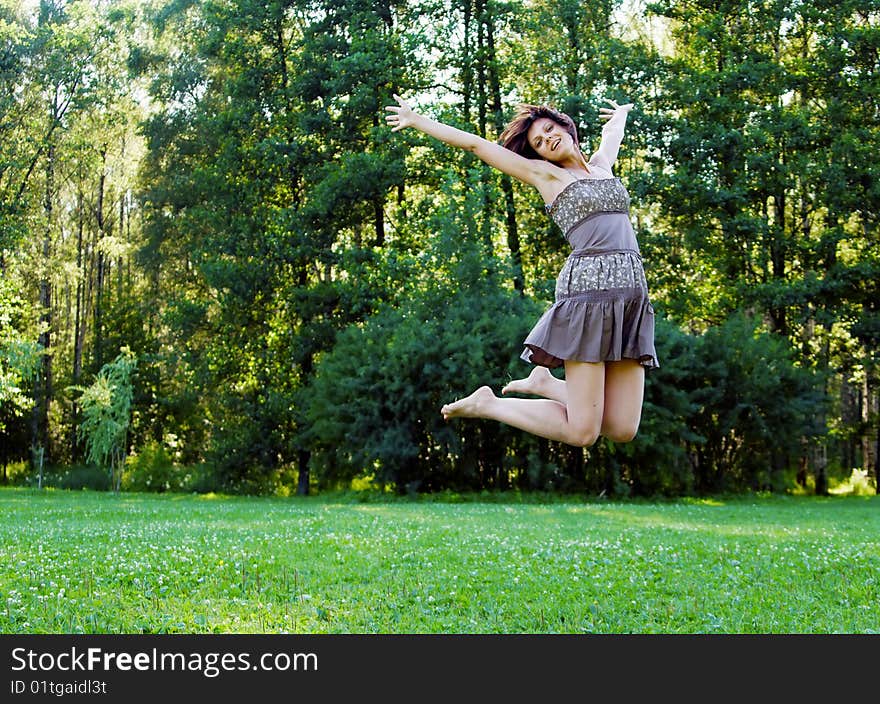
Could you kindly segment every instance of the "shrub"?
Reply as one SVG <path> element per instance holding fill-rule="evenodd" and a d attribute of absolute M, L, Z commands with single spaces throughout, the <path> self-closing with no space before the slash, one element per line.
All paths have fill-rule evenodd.
<path fill-rule="evenodd" d="M 88 387 L 75 386 L 70 389 L 80 392 L 79 401 L 83 415 L 78 431 L 79 437 L 85 440 L 88 461 L 107 469 L 113 488 L 118 491 L 121 484 L 121 475 L 128 449 L 128 435 L 131 419 L 131 406 L 133 393 L 132 380 L 137 364 L 137 358 L 127 347 L 123 347 L 114 361 L 103 366 L 93 384 Z"/>
<path fill-rule="evenodd" d="M 609 460 L 618 462 L 622 480 L 631 486 L 631 493 L 640 496 L 689 494 L 693 489 L 693 473 L 688 451 L 689 446 L 704 440 L 693 427 L 693 418 L 700 408 L 693 396 L 693 388 L 700 373 L 699 339 L 684 332 L 659 314 L 656 318 L 655 346 L 661 367 L 646 371 L 645 394 L 641 425 L 634 441 L 626 444 L 613 444 L 609 449 Z"/>
<path fill-rule="evenodd" d="M 46 469 L 43 479 L 43 487 L 72 490 L 82 490 L 105 491 L 111 488 L 110 476 L 101 468 L 95 465 L 73 465 L 65 467 L 50 467 Z M 37 482 L 36 477 L 30 477 L 31 485 L 36 486 Z"/>
<path fill-rule="evenodd" d="M 521 374 L 526 366 L 518 359 L 519 345 L 540 312 L 534 303 L 487 277 L 468 286 L 446 287 L 439 283 L 424 290 L 398 308 L 386 307 L 361 325 L 354 325 L 341 333 L 333 350 L 320 359 L 314 378 L 303 396 L 309 427 L 307 439 L 316 450 L 313 459 L 317 474 L 324 486 L 371 474 L 380 486 L 394 486 L 399 490 L 476 489 L 488 486 L 503 488 L 510 475 L 544 474 L 529 466 L 538 460 L 537 439 L 524 436 L 520 431 L 493 422 L 446 423 L 440 413 L 441 406 L 487 383 L 497 388 L 514 374 Z"/>
<path fill-rule="evenodd" d="M 815 373 L 795 364 L 791 344 L 782 336 L 761 331 L 758 320 L 743 314 L 735 314 L 722 325 L 708 329 L 699 340 L 699 367 L 694 370 L 692 397 L 700 406 L 691 420 L 692 430 L 703 439 L 690 442 L 697 489 L 703 492 L 738 490 L 781 490 L 786 469 L 794 465 L 802 450 L 803 441 L 816 433 L 814 418 L 822 416 L 822 396 Z"/>
<path fill-rule="evenodd" d="M 122 488 L 129 491 L 161 492 L 186 490 L 185 477 L 181 470 L 175 466 L 171 456 L 162 443 L 153 442 L 147 444 L 137 452 L 130 455 L 126 460 L 122 478 Z"/>

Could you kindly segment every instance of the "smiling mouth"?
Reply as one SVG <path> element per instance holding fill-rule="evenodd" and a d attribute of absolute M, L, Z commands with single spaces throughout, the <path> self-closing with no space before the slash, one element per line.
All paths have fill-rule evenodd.
<path fill-rule="evenodd" d="M 555 151 L 559 145 L 561 141 L 561 137 L 560 137 L 553 143 L 551 147 L 551 151 Z"/>

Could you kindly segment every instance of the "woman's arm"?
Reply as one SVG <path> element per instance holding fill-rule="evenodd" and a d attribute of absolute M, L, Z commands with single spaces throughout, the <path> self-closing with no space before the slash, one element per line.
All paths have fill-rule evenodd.
<path fill-rule="evenodd" d="M 392 131 L 398 131 L 407 127 L 412 127 L 447 144 L 472 152 L 487 164 L 525 183 L 539 188 L 554 177 L 546 161 L 526 158 L 497 144 L 471 133 L 434 120 L 414 112 L 409 104 L 402 98 L 395 94 L 398 105 L 385 107 L 389 113 L 386 117 L 387 123 L 392 126 Z"/>
<path fill-rule="evenodd" d="M 611 172 L 618 155 L 620 146 L 624 135 L 624 130 L 628 114 L 633 107 L 632 103 L 620 105 L 611 100 L 606 99 L 614 108 L 600 108 L 600 119 L 607 120 L 602 129 L 602 135 L 599 147 L 590 159 L 589 165 Z"/>

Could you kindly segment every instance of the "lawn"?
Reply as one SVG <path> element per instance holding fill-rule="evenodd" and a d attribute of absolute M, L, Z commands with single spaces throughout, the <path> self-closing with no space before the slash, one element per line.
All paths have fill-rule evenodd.
<path fill-rule="evenodd" d="M 361 502 L 351 497 L 253 498 L 0 489 L 0 633 L 880 633 L 880 497 L 771 497 L 643 502 L 497 499 L 450 502 L 393 499 Z"/>

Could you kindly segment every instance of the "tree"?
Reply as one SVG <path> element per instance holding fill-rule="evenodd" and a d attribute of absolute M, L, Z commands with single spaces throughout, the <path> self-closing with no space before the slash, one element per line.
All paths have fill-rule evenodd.
<path fill-rule="evenodd" d="M 700 329 L 707 324 L 719 325 L 736 309 L 760 314 L 768 329 L 798 345 L 803 365 L 814 367 L 829 384 L 825 396 L 832 396 L 841 383 L 839 375 L 863 363 L 852 358 L 853 314 L 873 289 L 858 282 L 876 279 L 868 242 L 876 239 L 876 203 L 872 162 L 862 151 L 876 139 L 876 62 L 877 30 L 869 18 L 873 9 L 854 4 L 733 1 L 713 4 L 701 1 L 653 3 L 649 8 L 669 21 L 675 41 L 651 127 L 656 148 L 646 159 L 653 166 L 643 181 L 645 192 L 660 205 L 654 228 L 669 232 L 660 242 L 664 249 L 652 250 L 667 278 L 657 291 L 675 318 Z M 827 490 L 827 441 L 835 436 L 821 433 L 823 447 L 810 453 L 818 492 Z M 832 405 L 821 404 L 817 412 L 839 415 Z M 833 429 L 833 415 L 822 424 Z"/>
<path fill-rule="evenodd" d="M 202 6 L 170 5 L 155 24 L 175 37 L 167 57 L 145 62 L 145 70 L 155 73 L 154 96 L 164 107 L 147 124 L 150 141 L 145 197 L 150 241 L 142 253 L 154 279 L 169 292 L 161 308 L 182 350 L 180 373 L 215 391 L 201 400 L 206 458 L 217 466 L 222 485 L 231 490 L 249 490 L 272 485 L 295 471 L 300 494 L 309 491 L 310 450 L 299 438 L 301 417 L 296 395 L 312 375 L 315 355 L 331 347 L 337 331 L 350 321 L 364 318 L 387 293 L 387 278 L 378 273 L 389 241 L 386 207 L 387 192 L 401 184 L 403 148 L 390 142 L 380 121 L 382 103 L 402 82 L 398 44 L 418 41 L 398 31 L 396 20 L 407 4 L 353 2 L 206 3 Z M 171 257 L 182 264 L 181 269 L 168 269 Z"/>
<path fill-rule="evenodd" d="M 767 454 L 768 428 L 797 437 L 821 493 L 835 474 L 878 467 L 878 184 L 875 155 L 878 132 L 878 1 L 661 0 L 648 6 L 613 1 L 539 0 L 525 4 L 497 0 L 341 1 L 47 0 L 25 4 L 0 0 L 0 264 L 9 323 L 1 333 L 5 457 L 16 459 L 38 444 L 55 463 L 79 458 L 80 399 L 62 392 L 101 372 L 109 353 L 127 346 L 138 360 L 127 443 L 137 450 L 176 440 L 176 461 L 210 467 L 212 487 L 231 491 L 270 492 L 374 470 L 403 486 L 563 488 L 641 494 L 780 485 L 796 449 Z M 374 394 L 396 381 L 387 360 L 357 348 L 383 349 L 418 384 L 418 362 L 445 367 L 429 348 L 434 337 L 454 351 L 454 341 L 429 320 L 433 309 L 446 311 L 453 331 L 474 328 L 484 376 L 505 368 L 518 343 L 514 329 L 553 298 L 554 280 L 569 250 L 535 191 L 489 170 L 473 157 L 408 132 L 390 135 L 381 118 L 393 92 L 407 94 L 434 116 L 493 139 L 517 102 L 550 102 L 574 117 L 586 151 L 598 146 L 601 97 L 635 102 L 616 172 L 626 181 L 658 321 L 658 344 L 670 358 L 648 378 L 642 429 L 629 446 L 601 443 L 587 453 L 478 423 L 450 439 L 447 427 L 417 426 L 437 399 L 414 391 L 398 402 L 352 400 L 367 416 L 394 428 L 387 438 L 368 438 L 361 424 L 358 446 L 323 422 L 314 389 L 338 399 L 330 370 L 355 376 L 342 382 L 348 392 Z M 826 384 L 821 403 L 791 366 L 811 371 Z M 775 359 L 777 380 L 758 383 L 750 378 L 767 360 Z M 760 394 L 793 393 L 791 408 L 770 408 Z M 476 299 L 513 339 L 486 329 Z M 806 399 L 813 403 L 815 429 L 796 419 Z M 733 349 L 712 359 L 707 340 L 719 345 L 726 333 Z"/>
<path fill-rule="evenodd" d="M 88 461 L 107 469 L 111 485 L 118 493 L 121 483 L 122 471 L 129 448 L 128 441 L 131 418 L 131 408 L 133 393 L 133 375 L 137 366 L 137 359 L 127 348 L 123 348 L 113 362 L 104 365 L 93 384 L 88 387 L 71 387 L 71 390 L 80 392 L 79 401 L 84 416 L 79 428 L 80 436 L 85 442 Z"/>
<path fill-rule="evenodd" d="M 110 6 L 81 1 L 44 0 L 34 6 L 13 9 L 6 3 L 0 6 L 3 44 L 0 137 L 2 156 L 0 171 L 0 266 L 4 275 L 19 283 L 21 293 L 39 315 L 22 334 L 35 337 L 44 351 L 39 369 L 28 390 L 32 396 L 30 445 L 44 449 L 51 461 L 76 459 L 76 408 L 69 409 L 58 391 L 72 380 L 76 385 L 83 370 L 83 353 L 90 341 L 87 330 L 97 328 L 93 372 L 101 367 L 103 319 L 109 287 L 103 281 L 116 266 L 122 269 L 121 238 L 114 237 L 113 226 L 123 227 L 124 208 L 118 208 L 113 194 L 131 187 L 131 181 L 123 185 L 125 165 L 115 161 L 116 147 L 135 131 L 129 88 L 119 50 L 127 16 L 120 2 Z M 87 325 L 89 313 L 98 325 Z M 129 138 L 130 154 L 136 138 Z"/>
<path fill-rule="evenodd" d="M 3 466 L 2 482 L 7 480 L 6 467 L 12 459 L 20 459 L 25 453 L 27 432 L 24 420 L 33 408 L 33 399 L 27 389 L 36 376 L 40 365 L 41 347 L 22 332 L 27 323 L 27 315 L 23 298 L 18 293 L 6 277 L 0 279 L 0 436 L 2 449 L 0 456 Z"/>

